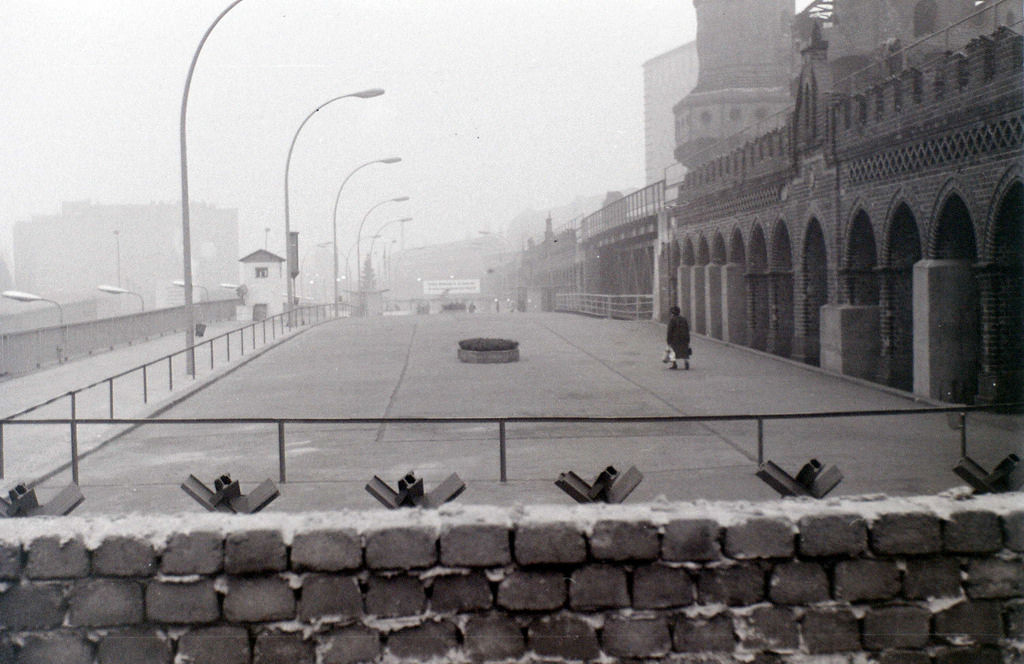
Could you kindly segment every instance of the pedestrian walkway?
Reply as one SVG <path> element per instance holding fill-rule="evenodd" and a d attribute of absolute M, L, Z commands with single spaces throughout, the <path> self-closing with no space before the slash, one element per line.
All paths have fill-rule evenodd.
<path fill-rule="evenodd" d="M 563 416 L 624 417 L 885 410 L 926 407 L 912 398 L 766 355 L 696 337 L 691 371 L 668 371 L 660 361 L 665 327 L 659 323 L 602 320 L 564 314 L 446 315 L 337 320 L 320 325 L 266 352 L 162 413 L 159 418 L 353 418 Z M 462 503 L 569 502 L 552 481 L 569 469 L 589 479 L 609 463 L 623 470 L 634 464 L 646 477 L 629 500 L 770 499 L 776 494 L 753 475 L 757 467 L 757 433 L 754 421 L 701 423 L 509 423 L 506 483 L 499 482 L 498 423 L 288 424 L 286 430 L 287 481 L 270 510 L 296 510 L 378 506 L 362 487 L 376 474 L 392 484 L 410 469 L 424 477 L 429 488 L 454 471 L 468 484 Z M 265 478 L 278 479 L 279 461 L 276 425 L 252 424 L 147 425 L 107 445 L 81 462 L 82 513 L 142 511 L 170 512 L 200 509 L 178 487 L 190 473 L 208 480 L 223 471 L 242 481 L 244 492 Z M 794 472 L 812 457 L 837 466 L 846 477 L 834 495 L 884 492 L 899 495 L 939 492 L 962 484 L 951 471 L 959 456 L 960 434 L 943 414 L 772 421 L 765 422 L 765 457 Z M 987 468 L 1022 446 L 1018 418 L 989 419 L 972 415 L 969 420 L 970 456 Z M 494 335 L 519 340 L 521 360 L 514 364 L 464 365 L 455 359 L 458 339 Z M 52 491 L 70 479 L 63 472 L 46 485 Z"/>

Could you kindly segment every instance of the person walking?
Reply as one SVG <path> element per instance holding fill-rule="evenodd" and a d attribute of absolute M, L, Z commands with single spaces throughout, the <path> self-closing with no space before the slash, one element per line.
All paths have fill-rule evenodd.
<path fill-rule="evenodd" d="M 688 321 L 681 314 L 679 306 L 673 306 L 670 310 L 671 315 L 667 329 L 667 344 L 672 350 L 675 356 L 669 369 L 678 369 L 677 360 L 682 359 L 684 363 L 684 369 L 689 369 L 689 358 L 691 354 L 690 345 L 690 333 Z"/>

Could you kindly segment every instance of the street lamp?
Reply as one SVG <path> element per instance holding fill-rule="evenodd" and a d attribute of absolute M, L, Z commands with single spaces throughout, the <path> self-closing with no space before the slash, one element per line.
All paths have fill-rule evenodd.
<path fill-rule="evenodd" d="M 210 301 L 209 292 L 208 288 L 204 286 L 196 284 L 193 284 L 192 287 L 201 289 L 204 293 L 205 301 Z M 181 280 L 176 280 L 172 281 L 173 285 L 183 288 L 185 287 L 185 282 Z"/>
<path fill-rule="evenodd" d="M 195 334 L 195 318 L 192 303 L 192 285 L 191 252 L 187 158 L 186 125 L 188 96 L 193 75 L 200 52 L 212 31 L 222 18 L 242 0 L 235 0 L 222 11 L 204 33 L 193 55 L 188 71 L 182 97 L 179 126 L 181 190 L 182 194 L 182 226 L 183 270 L 185 290 L 186 330 L 186 370 L 190 375 L 195 376 L 195 358 L 194 354 Z"/>
<path fill-rule="evenodd" d="M 96 288 L 100 291 L 111 294 L 132 294 L 140 299 L 141 310 L 145 311 L 144 299 L 142 295 L 134 291 L 115 286 L 105 285 L 100 285 Z"/>
<path fill-rule="evenodd" d="M 401 157 L 391 157 L 370 161 L 362 164 L 351 171 L 342 182 L 337 193 L 333 211 L 332 222 L 333 268 L 333 303 L 334 316 L 338 317 L 338 259 L 337 236 L 337 212 L 341 194 L 345 185 L 354 174 L 363 168 L 372 164 L 380 163 L 387 164 L 397 163 L 401 161 Z"/>
<path fill-rule="evenodd" d="M 291 239 L 290 224 L 289 189 L 289 177 L 291 157 L 299 134 L 308 121 L 321 109 L 338 100 L 350 97 L 369 98 L 384 95 L 384 89 L 373 88 L 335 97 L 320 105 L 310 112 L 298 127 L 291 141 L 286 160 L 284 184 L 285 208 L 285 244 L 287 257 Z M 293 323 L 292 310 L 294 294 L 293 276 L 290 269 L 290 262 L 286 261 L 287 302 L 286 307 L 288 314 L 288 321 L 290 325 Z"/>
<path fill-rule="evenodd" d="M 402 196 L 382 201 L 371 207 L 364 216 L 357 232 L 356 250 L 357 256 L 357 278 L 358 289 L 361 294 L 362 290 L 361 269 L 361 252 L 360 247 L 361 237 L 361 233 L 365 223 L 372 211 L 384 204 L 394 202 L 402 202 L 410 200 L 408 196 Z"/>
<path fill-rule="evenodd" d="M 0 293 L 4 298 L 10 299 L 21 302 L 35 302 L 42 301 L 50 303 L 54 305 L 58 308 L 60 325 L 63 326 L 64 322 L 63 308 L 58 302 L 35 294 L 12 290 L 8 290 Z"/>

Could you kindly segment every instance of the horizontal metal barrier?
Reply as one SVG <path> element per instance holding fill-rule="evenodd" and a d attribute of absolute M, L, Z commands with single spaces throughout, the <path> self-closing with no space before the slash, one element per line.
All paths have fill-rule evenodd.
<path fill-rule="evenodd" d="M 314 418 L 169 418 L 151 419 L 129 418 L 76 418 L 0 420 L 0 479 L 3 479 L 3 444 L 5 428 L 10 426 L 67 425 L 70 431 L 70 462 L 43 477 L 48 478 L 65 468 L 70 468 L 73 482 L 79 483 L 79 460 L 89 453 L 78 454 L 78 427 L 88 425 L 125 425 L 130 427 L 205 424 L 238 425 L 264 424 L 276 428 L 279 477 L 281 483 L 287 482 L 287 425 L 306 424 L 329 425 L 364 424 L 388 425 L 407 424 L 492 424 L 497 425 L 499 478 L 501 482 L 508 482 L 507 445 L 507 425 L 516 423 L 529 424 L 553 423 L 603 424 L 658 423 L 757 422 L 757 463 L 764 463 L 764 423 L 773 421 L 862 417 L 946 414 L 950 416 L 950 426 L 960 431 L 960 456 L 967 457 L 967 414 L 973 412 L 998 410 L 1019 412 L 1024 402 L 978 406 L 929 407 L 902 409 L 720 415 L 634 416 L 560 416 L 402 417 Z"/>
<path fill-rule="evenodd" d="M 17 375 L 92 352 L 185 329 L 185 307 L 172 307 L 86 322 L 37 329 L 0 335 L 0 375 L 8 374 Z M 198 322 L 214 322 L 233 319 L 238 299 L 231 299 L 195 303 Z"/>
<path fill-rule="evenodd" d="M 647 320 L 652 318 L 654 305 L 654 296 L 650 294 L 629 294 L 621 295 L 582 293 L 558 293 L 555 297 L 555 310 L 565 312 L 580 313 L 594 316 L 624 320 Z"/>

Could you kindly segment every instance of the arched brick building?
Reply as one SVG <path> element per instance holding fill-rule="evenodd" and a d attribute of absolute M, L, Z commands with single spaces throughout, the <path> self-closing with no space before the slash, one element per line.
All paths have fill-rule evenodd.
<path fill-rule="evenodd" d="M 812 20 L 793 87 L 795 102 L 778 127 L 724 150 L 687 173 L 670 208 L 659 260 L 661 309 L 680 303 L 697 332 L 940 399 L 989 402 L 1021 399 L 1024 364 L 1024 213 L 1022 53 L 1021 23 L 1005 3 L 985 3 L 990 12 L 952 16 L 954 2 L 934 2 L 936 11 L 958 20 L 941 35 L 900 49 L 892 37 L 858 61 L 872 66 L 850 74 L 851 41 L 835 23 Z M 893 25 L 911 34 L 929 17 L 907 11 Z M 830 58 L 828 36 L 843 45 L 842 58 Z M 962 39 L 959 51 L 935 46 Z M 891 3 L 873 0 L 883 10 Z"/>

